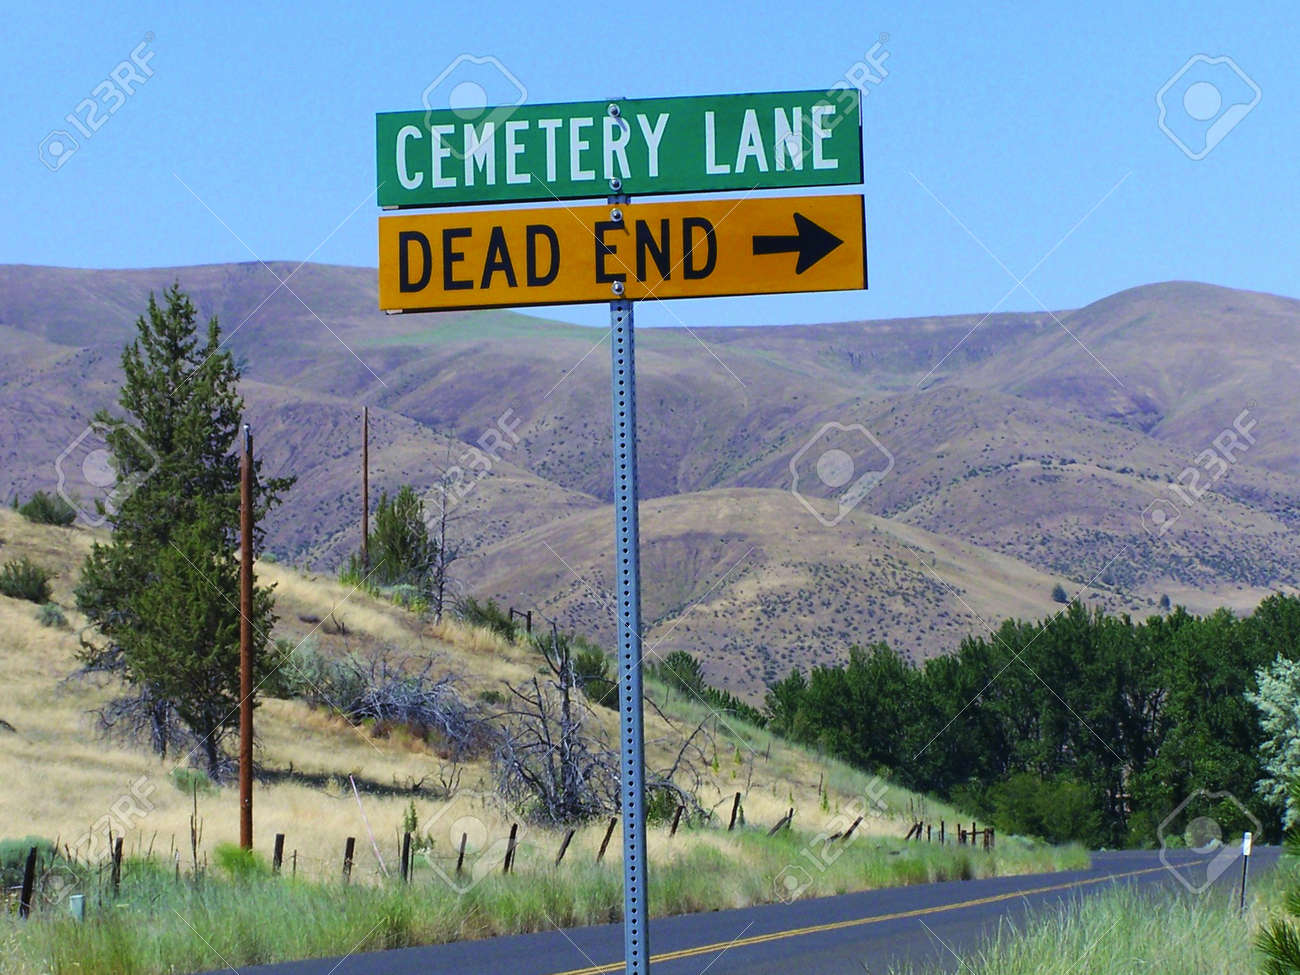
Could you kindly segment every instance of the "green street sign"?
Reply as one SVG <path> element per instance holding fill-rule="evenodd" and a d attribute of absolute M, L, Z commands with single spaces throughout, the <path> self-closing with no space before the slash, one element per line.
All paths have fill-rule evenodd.
<path fill-rule="evenodd" d="M 444 109 L 376 114 L 378 204 L 388 208 L 557 200 L 607 196 L 614 192 L 639 195 L 844 185 L 862 183 L 860 94 L 856 89 L 846 86 L 830 90 L 490 107 L 471 111 Z"/>

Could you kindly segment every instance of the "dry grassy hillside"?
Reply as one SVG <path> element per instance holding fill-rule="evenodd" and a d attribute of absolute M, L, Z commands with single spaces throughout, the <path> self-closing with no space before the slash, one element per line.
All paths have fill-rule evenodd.
<path fill-rule="evenodd" d="M 1109 608 L 1147 613 L 1165 594 L 1195 610 L 1252 606 L 1263 593 L 1300 585 L 1300 471 L 1293 437 L 1300 302 L 1182 281 L 1128 290 L 1059 315 L 1078 342 L 1046 313 L 950 316 L 807 326 L 644 330 L 638 341 L 640 476 L 645 506 L 645 598 L 654 637 L 704 657 L 711 675 L 750 697 L 791 665 L 842 657 L 851 643 L 883 639 L 918 658 L 947 651 L 967 632 L 1010 616 L 1042 616 L 1055 583 Z M 149 293 L 179 279 L 203 316 L 218 314 L 244 375 L 243 388 L 266 469 L 300 479 L 267 526 L 270 549 L 284 561 L 332 574 L 358 544 L 361 405 L 371 409 L 372 498 L 407 481 L 424 491 L 449 464 L 473 471 L 470 445 L 506 417 L 518 437 L 454 510 L 455 582 L 460 590 L 542 610 L 602 635 L 610 632 L 602 602 L 609 543 L 608 355 L 604 332 L 501 311 L 389 317 L 377 313 L 373 270 L 276 263 L 123 271 L 0 267 L 0 330 L 14 354 L 0 360 L 0 456 L 16 495 L 55 488 L 55 460 L 95 409 L 115 401 L 119 352 Z M 790 498 L 791 463 L 828 423 L 861 424 L 890 452 L 894 466 L 836 532 L 826 532 Z M 1210 464 L 1205 452 L 1243 410 L 1251 410 L 1256 440 L 1167 531 L 1151 532 L 1143 513 L 1172 497 L 1170 483 Z M 753 492 L 747 514 L 717 505 L 730 491 Z M 923 559 L 940 551 L 954 552 L 950 576 Z M 806 480 L 817 503 L 835 504 L 834 493 Z M 915 531 L 917 556 L 898 538 Z"/>
<path fill-rule="evenodd" d="M 710 679 L 740 695 L 760 699 L 765 684 L 786 675 L 792 667 L 838 660 L 846 646 L 883 640 L 918 659 L 957 645 L 968 632 L 985 630 L 1009 614 L 1036 619 L 1059 609 L 1050 596 L 1060 577 L 1049 576 L 1020 561 L 901 522 L 855 510 L 832 528 L 811 518 L 788 491 L 730 489 L 644 501 L 641 510 L 643 603 L 648 651 L 661 655 L 683 648 L 700 658 Z M 488 591 L 518 594 L 521 606 L 548 593 L 547 604 L 580 629 L 611 641 L 614 631 L 610 508 L 571 515 L 489 548 L 466 561 L 465 571 Z M 1086 600 L 1112 608 L 1129 608 L 1129 602 L 1096 586 L 1072 587 Z"/>
<path fill-rule="evenodd" d="M 90 712 L 113 692 L 111 683 L 66 679 L 73 673 L 82 619 L 72 608 L 72 586 L 93 536 L 85 530 L 32 525 L 11 511 L 0 509 L 0 562 L 25 556 L 55 571 L 54 599 L 67 613 L 67 626 L 42 626 L 31 603 L 0 596 L 0 674 L 5 686 L 0 715 L 14 730 L 0 732 L 0 817 L 8 834 L 39 834 L 72 842 L 104 817 L 134 785 L 153 808 L 126 833 L 128 849 L 187 849 L 193 796 L 176 785 L 174 769 L 185 764 L 182 756 L 161 760 L 134 747 L 107 742 L 96 736 Z M 411 783 L 433 784 L 451 765 L 426 743 L 400 732 L 383 737 L 298 702 L 268 699 L 259 710 L 257 760 L 264 775 L 255 797 L 256 846 L 268 853 L 274 832 L 285 832 L 301 872 L 335 875 L 346 835 L 359 837 L 357 875 L 368 876 L 380 869 L 368 840 L 367 822 L 391 871 L 403 812 L 411 801 L 436 842 L 434 857 L 450 857 L 450 834 L 477 828 L 489 842 L 505 836 L 511 815 L 494 802 L 488 762 L 481 757 L 460 767 L 461 789 L 449 803 L 410 789 Z M 313 640 L 327 654 L 385 647 L 462 676 L 461 689 L 469 700 L 533 675 L 541 661 L 532 650 L 459 625 L 422 626 L 411 614 L 325 579 L 263 563 L 258 578 L 277 585 L 278 637 Z M 894 788 L 881 790 L 860 774 L 739 725 L 737 735 L 719 724 L 715 764 L 705 767 L 704 804 L 721 808 L 740 790 L 749 823 L 774 823 L 793 805 L 801 827 L 811 830 L 856 802 L 881 800 L 865 827 L 872 832 L 900 835 L 909 813 L 926 802 Z M 666 767 L 688 729 L 706 714 L 697 703 L 659 696 L 671 725 L 651 709 L 647 715 L 648 764 Z M 230 787 L 197 795 L 205 851 L 237 836 L 237 797 Z M 684 843 L 708 843 L 740 856 L 726 833 L 694 831 L 670 845 L 664 828 L 652 830 L 651 853 L 668 857 Z M 554 851 L 561 836 L 550 831 L 526 827 L 523 841 L 528 851 Z M 592 826 L 575 839 L 574 855 L 592 856 L 601 830 Z M 593 718 L 613 738 L 615 713 L 597 708 Z M 930 802 L 928 814 L 955 818 L 952 811 Z M 354 775 L 362 792 L 360 806 L 347 783 Z"/>

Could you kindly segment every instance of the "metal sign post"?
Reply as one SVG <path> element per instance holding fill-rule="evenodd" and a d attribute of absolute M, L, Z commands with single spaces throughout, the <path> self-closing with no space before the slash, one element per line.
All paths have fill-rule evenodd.
<path fill-rule="evenodd" d="M 647 864 L 645 826 L 643 721 L 639 559 L 633 302 L 625 297 L 622 282 L 615 281 L 611 286 L 617 298 L 610 302 L 614 512 L 616 533 L 615 562 L 618 615 L 618 647 L 620 706 L 621 798 L 623 821 L 625 962 L 627 975 L 649 975 Z M 611 219 L 621 219 L 619 207 L 628 202 L 617 180 L 611 180 Z M 610 116 L 618 116 L 618 106 L 610 105 Z"/>
<path fill-rule="evenodd" d="M 441 207 L 435 211 L 378 218 L 379 307 L 390 313 L 610 302 L 613 459 L 620 724 L 620 802 L 623 821 L 625 957 L 627 975 L 649 975 L 649 955 L 633 310 L 634 300 L 867 289 L 865 202 L 860 194 L 750 199 L 749 190 L 851 185 L 862 182 L 861 99 L 855 89 L 841 86 L 826 90 L 536 105 L 522 103 L 488 108 L 476 119 L 463 118 L 459 110 L 429 109 L 376 115 L 377 202 L 385 209 Z M 608 187 L 607 205 L 466 210 L 461 205 L 600 198 Z M 628 196 L 746 190 L 746 198 L 631 203 Z"/>
<path fill-rule="evenodd" d="M 1253 842 L 1253 834 L 1248 831 L 1243 833 L 1242 846 L 1242 859 L 1243 865 L 1240 891 L 1239 912 L 1244 913 L 1246 905 L 1246 892 L 1249 860 L 1252 852 Z"/>

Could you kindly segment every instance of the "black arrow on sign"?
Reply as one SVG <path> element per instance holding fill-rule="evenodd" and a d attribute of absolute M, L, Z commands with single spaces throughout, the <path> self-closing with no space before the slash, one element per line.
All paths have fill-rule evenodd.
<path fill-rule="evenodd" d="M 797 253 L 796 274 L 801 274 L 844 242 L 800 213 L 796 212 L 794 218 L 796 233 L 787 235 L 754 235 L 753 240 L 753 252 L 754 256 L 787 253 Z"/>

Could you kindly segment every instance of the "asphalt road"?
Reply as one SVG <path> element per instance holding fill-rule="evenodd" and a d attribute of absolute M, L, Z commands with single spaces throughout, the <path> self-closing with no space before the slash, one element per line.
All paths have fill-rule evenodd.
<path fill-rule="evenodd" d="M 1059 910 L 1066 902 L 1123 884 L 1145 889 L 1182 889 L 1175 874 L 1154 850 L 1095 853 L 1088 870 L 912 886 L 656 920 L 650 926 L 653 975 L 789 975 L 806 972 L 821 975 L 884 973 L 891 963 L 913 961 L 956 971 L 960 954 L 974 950 L 1004 919 L 1019 922 L 1032 914 Z M 241 975 L 566 975 L 597 975 L 622 971 L 622 925 L 603 925 L 459 943 L 241 969 Z M 1189 851 L 1168 853 L 1170 864 L 1195 888 L 1217 875 L 1203 896 L 1235 898 L 1242 866 L 1239 857 L 1226 864 Z M 1279 849 L 1257 847 L 1250 866 L 1256 878 L 1277 861 Z"/>

